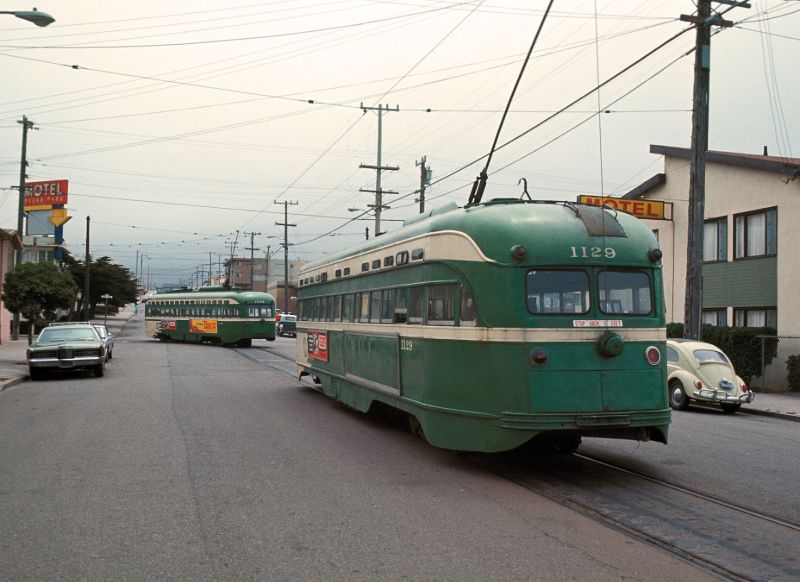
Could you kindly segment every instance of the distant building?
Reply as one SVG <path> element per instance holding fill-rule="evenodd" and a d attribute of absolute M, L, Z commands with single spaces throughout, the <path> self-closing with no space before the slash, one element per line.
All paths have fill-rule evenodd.
<path fill-rule="evenodd" d="M 16 231 L 0 229 L 0 343 L 5 343 L 9 341 L 11 336 L 11 328 L 12 314 L 6 309 L 1 297 L 4 290 L 5 275 L 13 269 L 14 265 L 15 252 L 22 249 L 22 243 Z"/>
<path fill-rule="evenodd" d="M 25 235 L 23 238 L 23 247 L 21 261 L 23 263 L 32 263 L 55 262 L 54 253 L 57 247 L 54 237 L 43 235 Z"/>
<path fill-rule="evenodd" d="M 702 323 L 724 326 L 774 327 L 782 338 L 777 356 L 766 370 L 763 379 L 754 379 L 754 386 L 787 390 L 785 362 L 788 356 L 800 353 L 800 253 L 795 254 L 796 234 L 800 228 L 800 159 L 739 153 L 708 151 L 706 173 Z M 664 156 L 664 173 L 656 175 L 624 196 L 629 199 L 662 200 L 673 204 L 672 221 L 652 220 L 647 221 L 656 234 L 663 253 L 663 269 L 667 322 L 680 322 L 684 320 L 690 157 L 690 149 L 652 145 L 650 151 Z"/>
<path fill-rule="evenodd" d="M 288 303 L 284 296 L 285 262 L 281 260 L 260 258 L 254 258 L 252 262 L 252 268 L 253 277 L 251 282 L 251 262 L 249 258 L 235 257 L 225 261 L 225 266 L 230 275 L 230 285 L 239 287 L 243 289 L 267 292 L 273 295 L 276 299 L 277 307 L 285 311 L 295 311 L 294 302 L 297 292 L 297 282 L 298 274 L 308 261 L 304 260 L 290 260 L 288 275 Z"/>

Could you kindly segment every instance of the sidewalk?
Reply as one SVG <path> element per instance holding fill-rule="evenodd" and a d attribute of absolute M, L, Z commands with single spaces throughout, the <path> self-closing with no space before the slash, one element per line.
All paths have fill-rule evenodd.
<path fill-rule="evenodd" d="M 4 344 L 0 344 L 0 392 L 15 385 L 28 380 L 28 370 L 26 361 L 27 335 L 17 340 L 12 340 Z M 134 315 L 134 304 L 129 304 L 120 310 L 118 314 L 108 317 L 107 324 L 110 331 L 116 336 Z M 100 322 L 104 318 L 98 318 Z"/>
<path fill-rule="evenodd" d="M 776 417 L 800 422 L 800 392 L 770 393 L 756 391 L 756 398 L 753 403 L 742 405 L 741 413 L 746 413 Z M 27 337 L 0 345 L 0 391 L 24 381 L 28 379 L 26 359 Z M 108 327 L 116 336 L 119 331 L 134 315 L 134 305 L 127 305 L 115 316 L 108 318 Z"/>

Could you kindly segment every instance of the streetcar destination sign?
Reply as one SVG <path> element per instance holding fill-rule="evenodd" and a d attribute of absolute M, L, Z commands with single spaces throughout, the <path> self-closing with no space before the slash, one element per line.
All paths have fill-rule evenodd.
<path fill-rule="evenodd" d="M 607 206 L 633 215 L 639 218 L 663 220 L 672 220 L 672 203 L 655 200 L 628 199 L 622 198 L 585 195 L 578 195 L 578 203 L 600 206 Z"/>
<path fill-rule="evenodd" d="M 68 194 L 68 180 L 54 180 L 31 182 L 26 183 L 25 187 L 24 206 L 24 210 L 40 210 L 49 209 L 56 205 L 62 205 L 67 204 Z"/>

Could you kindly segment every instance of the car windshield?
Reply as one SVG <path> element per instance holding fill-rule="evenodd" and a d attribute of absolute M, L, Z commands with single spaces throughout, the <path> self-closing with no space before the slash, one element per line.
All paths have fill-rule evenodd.
<path fill-rule="evenodd" d="M 708 349 L 698 349 L 693 351 L 693 356 L 698 364 L 711 363 L 718 363 L 728 365 L 730 365 L 730 363 L 725 355 L 720 351 Z"/>
<path fill-rule="evenodd" d="M 96 341 L 98 338 L 96 333 L 91 328 L 87 328 L 52 329 L 48 328 L 42 331 L 37 341 L 40 343 L 66 342 L 73 341 Z"/>

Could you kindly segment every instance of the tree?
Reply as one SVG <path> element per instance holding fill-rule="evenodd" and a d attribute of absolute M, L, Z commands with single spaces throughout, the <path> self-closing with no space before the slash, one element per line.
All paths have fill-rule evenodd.
<path fill-rule="evenodd" d="M 111 258 L 106 255 L 95 260 L 91 260 L 90 269 L 89 313 L 93 314 L 98 303 L 104 303 L 102 295 L 107 294 L 113 296 L 108 306 L 121 307 L 128 303 L 135 302 L 137 298 L 137 289 L 136 282 L 128 269 L 120 265 L 113 263 Z M 85 270 L 85 262 L 77 260 L 66 252 L 64 262 L 65 268 L 72 276 L 73 280 L 79 289 L 83 289 Z"/>
<path fill-rule="evenodd" d="M 28 334 L 29 345 L 32 340 L 33 330 L 35 322 L 40 319 L 53 320 L 57 309 L 70 309 L 74 303 L 76 295 L 78 289 L 69 273 L 59 271 L 54 263 L 26 263 L 18 265 L 15 269 L 6 275 L 4 290 L 2 298 L 6 306 L 10 311 L 20 313 L 29 320 Z"/>

